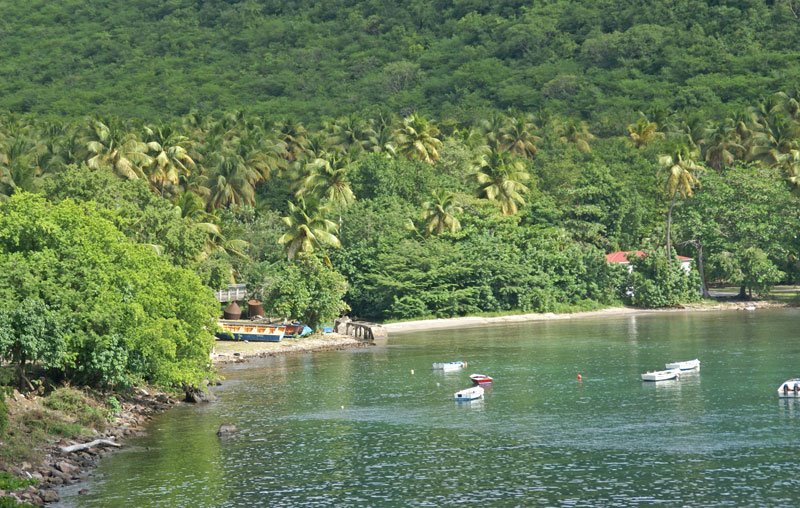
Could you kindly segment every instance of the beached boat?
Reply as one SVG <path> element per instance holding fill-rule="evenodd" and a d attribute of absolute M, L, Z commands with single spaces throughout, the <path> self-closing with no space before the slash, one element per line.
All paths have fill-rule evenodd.
<path fill-rule="evenodd" d="M 786 381 L 777 389 L 779 397 L 800 397 L 800 379 L 795 378 Z"/>
<path fill-rule="evenodd" d="M 454 399 L 457 401 L 468 401 L 482 398 L 484 395 L 484 389 L 478 385 L 473 387 L 469 388 L 459 391 L 454 394 Z"/>
<path fill-rule="evenodd" d="M 697 358 L 693 360 L 676 362 L 666 364 L 665 367 L 668 370 L 674 369 L 678 369 L 682 371 L 700 370 L 700 362 Z"/>
<path fill-rule="evenodd" d="M 221 320 L 219 323 L 222 330 L 215 335 L 219 338 L 231 340 L 277 342 L 281 341 L 285 333 L 285 327 L 281 325 L 277 325 L 261 324 L 243 321 Z"/>
<path fill-rule="evenodd" d="M 679 378 L 680 374 L 680 369 L 669 369 L 671 370 L 666 370 L 649 372 L 643 373 L 641 377 L 643 381 L 662 381 L 675 379 Z"/>
<path fill-rule="evenodd" d="M 285 329 L 284 338 L 290 338 L 303 337 L 312 333 L 312 329 L 304 324 L 295 322 L 293 323 L 283 323 L 284 329 Z"/>
<path fill-rule="evenodd" d="M 493 382 L 493 378 L 487 375 L 481 374 L 473 374 L 469 376 L 473 383 L 480 385 L 485 384 L 489 384 Z"/>
<path fill-rule="evenodd" d="M 458 370 L 466 367 L 468 362 L 460 361 L 453 361 L 449 362 L 433 363 L 432 365 L 433 369 L 438 370 L 442 370 L 446 372 Z"/>

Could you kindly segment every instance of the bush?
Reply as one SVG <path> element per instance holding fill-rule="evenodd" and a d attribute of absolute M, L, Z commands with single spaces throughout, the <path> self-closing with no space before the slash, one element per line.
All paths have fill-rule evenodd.
<path fill-rule="evenodd" d="M 73 418 L 82 425 L 100 429 L 104 428 L 106 422 L 105 409 L 100 407 L 92 400 L 80 391 L 73 388 L 59 388 L 43 400 L 43 405 L 49 409 L 62 412 L 69 417 Z"/>
<path fill-rule="evenodd" d="M 631 260 L 632 271 L 626 288 L 632 305 L 639 307 L 650 308 L 670 307 L 700 299 L 700 281 L 697 271 L 693 268 L 689 271 L 685 270 L 677 259 L 673 258 L 672 262 L 668 263 L 667 257 L 661 249 L 646 252 L 646 255 Z"/>

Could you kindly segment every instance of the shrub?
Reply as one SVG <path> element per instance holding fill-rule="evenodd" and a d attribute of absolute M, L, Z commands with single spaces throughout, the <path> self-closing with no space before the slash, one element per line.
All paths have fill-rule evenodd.
<path fill-rule="evenodd" d="M 5 392 L 0 388 L 0 438 L 4 437 L 8 424 L 8 410 L 7 406 L 5 402 Z"/>

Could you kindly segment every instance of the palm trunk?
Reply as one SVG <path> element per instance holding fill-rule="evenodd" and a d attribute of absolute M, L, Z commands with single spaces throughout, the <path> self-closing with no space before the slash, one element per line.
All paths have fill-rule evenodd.
<path fill-rule="evenodd" d="M 668 264 L 668 267 L 671 267 L 671 230 L 672 214 L 676 199 L 675 199 L 677 195 L 673 194 L 668 210 L 666 228 L 666 252 Z"/>
<path fill-rule="evenodd" d="M 701 290 L 703 298 L 710 298 L 711 296 L 708 290 L 705 277 L 704 270 L 704 266 L 703 251 L 702 242 L 696 241 L 695 245 L 696 245 L 698 256 L 698 261 L 697 265 L 699 274 L 701 279 Z"/>

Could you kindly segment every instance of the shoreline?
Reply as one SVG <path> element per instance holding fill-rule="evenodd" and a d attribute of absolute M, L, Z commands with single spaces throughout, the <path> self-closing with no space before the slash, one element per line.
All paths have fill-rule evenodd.
<path fill-rule="evenodd" d="M 95 447 L 79 452 L 66 453 L 61 450 L 63 446 L 87 443 L 96 439 L 108 439 L 118 442 L 124 449 L 128 438 L 139 436 L 147 432 L 146 426 L 154 416 L 177 405 L 188 403 L 162 392 L 151 393 L 141 387 L 121 399 L 122 410 L 117 418 L 108 424 L 104 431 L 91 436 L 48 443 L 42 446 L 44 454 L 42 461 L 35 464 L 25 463 L 7 468 L 7 471 L 21 478 L 33 478 L 39 480 L 39 484 L 9 491 L 0 491 L 0 497 L 9 496 L 34 505 L 46 505 L 60 500 L 59 490 L 64 486 L 84 482 L 91 475 L 101 458 L 115 452 L 118 448 Z M 615 307 L 569 314 L 535 313 L 490 317 L 473 316 L 388 323 L 382 325 L 390 335 L 447 329 L 482 327 L 503 324 L 635 315 L 671 312 L 695 312 L 739 310 L 746 311 L 761 309 L 791 307 L 785 303 L 772 301 L 724 302 L 703 302 L 670 309 L 642 309 L 627 307 Z M 232 363 L 244 363 L 254 359 L 296 354 L 368 347 L 372 343 L 367 343 L 346 335 L 330 333 L 323 335 L 277 342 L 217 341 L 209 358 L 216 367 Z"/>
<path fill-rule="evenodd" d="M 398 334 L 461 328 L 472 328 L 496 325 L 559 320 L 581 319 L 588 318 L 676 312 L 699 312 L 739 310 L 743 311 L 770 308 L 786 308 L 791 306 L 785 303 L 770 301 L 721 301 L 717 302 L 703 302 L 692 304 L 685 304 L 679 308 L 657 309 L 646 309 L 630 307 L 611 307 L 599 310 L 570 313 L 532 313 L 489 317 L 471 316 L 422 320 L 388 323 L 382 325 L 389 334 Z"/>

